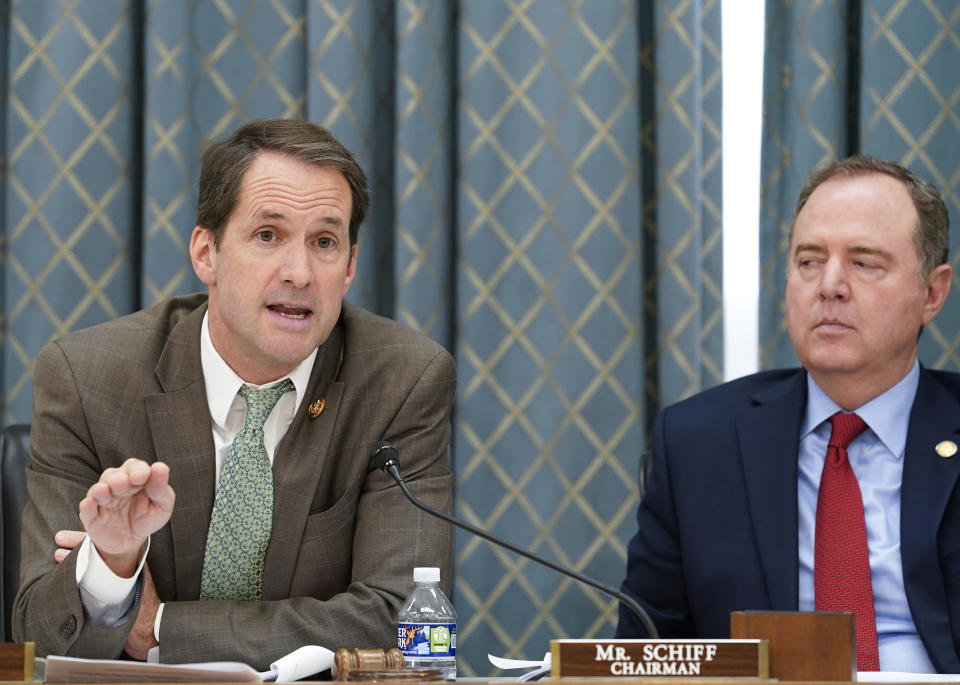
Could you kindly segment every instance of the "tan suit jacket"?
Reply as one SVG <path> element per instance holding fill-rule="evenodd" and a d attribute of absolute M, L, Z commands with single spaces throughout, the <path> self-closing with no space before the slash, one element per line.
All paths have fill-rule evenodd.
<path fill-rule="evenodd" d="M 75 552 L 59 565 L 54 562 L 55 531 L 80 528 L 78 503 L 104 470 L 131 458 L 167 462 L 176 499 L 170 522 L 153 535 L 147 561 L 164 608 L 159 638 L 162 662 L 241 660 L 263 670 L 275 659 L 304 644 L 338 647 L 388 647 L 396 645 L 396 610 L 411 587 L 413 566 L 439 566 L 446 584 L 452 574 L 452 534 L 448 525 L 425 515 L 408 502 L 385 474 L 368 471 L 371 446 L 380 438 L 398 447 L 403 472 L 415 493 L 438 508 L 451 510 L 453 485 L 447 458 L 456 373 L 450 355 L 434 342 L 394 322 L 345 303 L 340 322 L 317 355 L 307 396 L 274 455 L 275 501 L 273 535 L 266 555 L 263 602 L 199 601 L 200 577 L 215 488 L 214 446 L 198 347 L 206 296 L 175 298 L 152 308 L 62 338 L 41 350 L 35 370 L 29 498 L 23 517 L 21 584 L 13 614 L 14 639 L 35 641 L 38 655 L 55 654 L 102 658 L 120 657 L 140 604 L 119 627 L 98 627 L 85 614 L 75 580 Z M 315 420 L 306 415 L 308 403 L 324 396 L 326 409 Z"/>

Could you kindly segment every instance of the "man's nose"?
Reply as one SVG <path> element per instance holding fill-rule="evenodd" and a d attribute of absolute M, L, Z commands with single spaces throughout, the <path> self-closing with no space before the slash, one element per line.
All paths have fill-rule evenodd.
<path fill-rule="evenodd" d="M 278 273 L 281 280 L 297 288 L 303 288 L 310 284 L 312 276 L 308 246 L 301 244 L 291 244 L 280 254 L 281 262 Z"/>
<path fill-rule="evenodd" d="M 820 286 L 820 296 L 825 299 L 847 300 L 850 294 L 849 280 L 846 266 L 842 260 L 836 259 L 828 259 L 824 266 Z"/>

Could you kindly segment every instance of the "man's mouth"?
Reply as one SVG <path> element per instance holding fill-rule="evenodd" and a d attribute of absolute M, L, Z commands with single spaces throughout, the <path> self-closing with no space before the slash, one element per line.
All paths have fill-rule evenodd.
<path fill-rule="evenodd" d="M 288 318 L 295 319 L 305 319 L 311 312 L 311 310 L 307 308 L 294 307 L 278 304 L 274 304 L 272 305 L 268 305 L 268 309 Z"/>
<path fill-rule="evenodd" d="M 848 324 L 836 319 L 822 319 L 817 325 L 818 328 L 851 328 Z"/>

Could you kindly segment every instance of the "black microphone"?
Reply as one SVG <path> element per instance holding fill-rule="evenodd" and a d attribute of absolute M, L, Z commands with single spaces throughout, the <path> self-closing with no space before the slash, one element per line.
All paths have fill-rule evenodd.
<path fill-rule="evenodd" d="M 393 478 L 405 496 L 418 508 L 499 546 L 506 548 L 520 555 L 594 588 L 616 599 L 631 610 L 639 617 L 651 639 L 659 639 L 659 634 L 649 614 L 632 598 L 624 593 L 603 584 L 571 569 L 538 556 L 528 551 L 496 537 L 485 531 L 451 516 L 422 502 L 410 492 L 399 470 L 399 454 L 397 448 L 385 441 L 379 441 L 374 445 L 371 455 L 372 465 Z"/>

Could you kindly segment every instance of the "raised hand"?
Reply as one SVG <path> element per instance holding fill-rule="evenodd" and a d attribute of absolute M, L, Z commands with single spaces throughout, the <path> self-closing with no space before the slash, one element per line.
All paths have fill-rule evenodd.
<path fill-rule="evenodd" d="M 136 569 L 141 549 L 151 534 L 166 524 L 170 517 L 176 496 L 169 484 L 169 467 L 163 463 L 148 464 L 139 459 L 128 459 L 118 468 L 109 468 L 102 473 L 99 481 L 90 487 L 85 498 L 79 503 L 79 517 L 86 531 L 101 557 L 114 573 L 122 577 L 130 577 Z"/>

